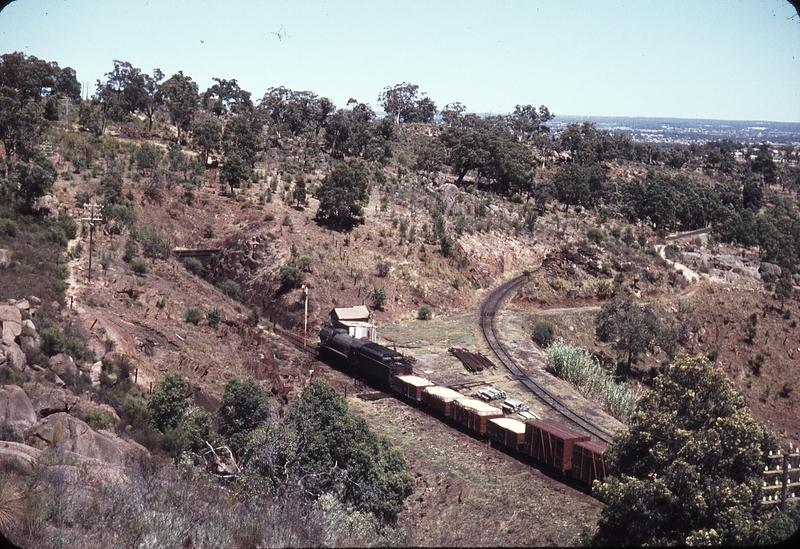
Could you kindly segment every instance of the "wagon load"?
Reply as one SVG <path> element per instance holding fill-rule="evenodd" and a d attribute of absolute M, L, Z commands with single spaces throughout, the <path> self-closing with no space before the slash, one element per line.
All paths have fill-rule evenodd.
<path fill-rule="evenodd" d="M 562 425 L 550 420 L 526 421 L 525 444 L 527 451 L 533 458 L 553 467 L 566 474 L 570 474 L 572 469 L 573 447 L 576 442 L 584 442 L 589 441 L 589 437 Z"/>
<path fill-rule="evenodd" d="M 422 398 L 422 394 L 425 388 L 435 384 L 431 381 L 415 375 L 399 375 L 394 378 L 394 387 L 400 394 L 419 402 Z"/>
<path fill-rule="evenodd" d="M 518 451 L 524 442 L 525 432 L 526 428 L 524 423 L 512 418 L 501 417 L 489 419 L 487 423 L 487 434 L 490 439 L 505 447 Z"/>
<path fill-rule="evenodd" d="M 596 479 L 602 481 L 606 475 L 604 455 L 607 445 L 599 441 L 586 441 L 584 442 L 576 442 L 573 446 L 572 469 L 571 468 L 572 476 L 581 482 L 591 486 L 592 482 Z"/>
<path fill-rule="evenodd" d="M 422 395 L 422 402 L 445 417 L 448 418 L 452 417 L 452 403 L 457 399 L 464 398 L 464 395 L 446 387 L 440 386 L 429 386 L 424 389 Z"/>
<path fill-rule="evenodd" d="M 488 420 L 494 418 L 500 418 L 504 417 L 503 411 L 480 400 L 467 397 L 458 399 L 453 402 L 452 418 L 458 423 L 482 435 L 486 434 Z"/>

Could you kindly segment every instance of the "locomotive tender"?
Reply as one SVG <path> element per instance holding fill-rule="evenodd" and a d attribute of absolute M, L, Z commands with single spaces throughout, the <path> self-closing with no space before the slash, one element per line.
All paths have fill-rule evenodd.
<path fill-rule="evenodd" d="M 486 436 L 494 443 L 512 452 L 530 457 L 591 488 L 594 479 L 602 481 L 606 474 L 604 455 L 606 444 L 600 441 L 591 441 L 589 437 L 551 420 L 542 420 L 521 422 L 504 416 L 503 411 L 499 409 L 413 374 L 412 367 L 398 352 L 365 339 L 358 339 L 348 334 L 348 330 L 328 324 L 320 332 L 319 353 L 349 368 L 357 375 L 382 388 L 387 388 L 402 398 L 424 407 L 428 413 L 459 424 L 479 438 Z"/>

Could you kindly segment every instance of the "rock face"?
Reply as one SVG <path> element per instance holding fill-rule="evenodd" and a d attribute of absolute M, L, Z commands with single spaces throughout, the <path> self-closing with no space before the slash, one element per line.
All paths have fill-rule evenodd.
<path fill-rule="evenodd" d="M 8 424 L 21 434 L 27 429 L 36 423 L 37 419 L 36 413 L 29 398 L 21 387 L 14 385 L 7 385 L 0 387 L 0 420 Z"/>
<path fill-rule="evenodd" d="M 85 422 L 66 413 L 60 412 L 45 417 L 26 431 L 26 436 L 31 442 L 32 446 L 40 448 L 53 447 L 68 451 L 112 465 L 124 466 L 127 460 L 140 452 L 147 452 L 144 448 L 134 442 L 119 438 L 109 433 L 94 431 Z"/>
<path fill-rule="evenodd" d="M 15 306 L 9 305 L 0 305 L 0 323 L 2 323 L 2 339 L 3 343 L 8 344 L 14 343 L 15 338 L 21 334 L 22 326 L 22 322 L 21 309 Z"/>
<path fill-rule="evenodd" d="M 56 389 L 32 399 L 32 405 L 39 417 L 45 417 L 57 413 L 66 413 L 77 403 L 78 398 L 71 394 L 61 389 Z"/>
<path fill-rule="evenodd" d="M 11 344 L 0 343 L 0 366 L 4 365 L 17 372 L 22 372 L 26 365 L 26 358 L 21 348 L 14 342 L 9 343 Z"/>
<path fill-rule="evenodd" d="M 78 369 L 73 359 L 68 355 L 61 353 L 54 356 L 49 359 L 49 366 L 51 371 L 60 376 L 65 374 L 74 375 L 78 375 Z"/>
<path fill-rule="evenodd" d="M 779 277 L 781 276 L 782 270 L 780 266 L 770 263 L 766 262 L 762 262 L 759 269 L 760 272 L 767 272 Z"/>
<path fill-rule="evenodd" d="M 0 249 L 0 269 L 5 269 L 11 267 L 11 254 L 9 250 L 5 249 Z"/>

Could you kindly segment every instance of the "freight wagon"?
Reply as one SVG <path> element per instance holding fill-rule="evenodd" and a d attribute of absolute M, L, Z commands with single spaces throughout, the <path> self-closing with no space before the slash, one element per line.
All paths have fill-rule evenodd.
<path fill-rule="evenodd" d="M 488 420 L 491 419 L 505 417 L 501 409 L 492 406 L 481 400 L 470 398 L 461 398 L 454 401 L 452 407 L 452 417 L 455 422 L 460 424 L 477 433 L 482 436 L 486 434 Z"/>
<path fill-rule="evenodd" d="M 570 474 L 572 469 L 573 447 L 574 443 L 588 441 L 589 437 L 553 421 L 546 420 L 526 421 L 525 444 L 525 451 L 533 458 L 559 470 L 563 474 Z"/>
<path fill-rule="evenodd" d="M 421 401 L 424 389 L 435 384 L 427 379 L 414 375 L 397 375 L 394 380 L 394 387 L 397 392 L 417 402 Z"/>
<path fill-rule="evenodd" d="M 430 386 L 423 389 L 421 402 L 444 417 L 450 419 L 452 418 L 452 414 L 453 402 L 457 399 L 466 397 L 464 395 L 446 387 L 438 386 Z"/>
<path fill-rule="evenodd" d="M 525 424 L 515 419 L 503 417 L 489 419 L 487 423 L 487 436 L 493 441 L 506 448 L 516 451 L 520 451 L 524 445 L 525 431 Z"/>
<path fill-rule="evenodd" d="M 596 441 L 581 441 L 574 444 L 573 448 L 572 467 L 571 472 L 572 476 L 582 483 L 588 484 L 590 487 L 595 479 L 602 481 L 606 474 L 604 455 L 607 446 L 604 442 Z"/>
<path fill-rule="evenodd" d="M 535 460 L 564 474 L 589 487 L 595 479 L 602 481 L 606 474 L 604 455 L 606 445 L 601 442 L 591 441 L 589 437 L 551 420 L 542 420 L 521 422 L 515 419 L 504 417 L 503 411 L 480 400 L 470 398 L 450 388 L 436 385 L 431 381 L 413 374 L 411 366 L 400 353 L 366 340 L 353 338 L 344 329 L 327 326 L 320 331 L 320 353 L 339 361 L 363 378 L 381 386 L 389 387 L 397 393 L 419 403 L 430 412 L 459 423 L 479 437 L 486 437 L 505 448 L 530 456 Z"/>

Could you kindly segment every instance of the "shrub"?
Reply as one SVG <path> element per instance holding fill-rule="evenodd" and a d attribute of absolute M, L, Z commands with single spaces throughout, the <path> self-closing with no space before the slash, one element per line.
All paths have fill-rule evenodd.
<path fill-rule="evenodd" d="M 385 278 L 389 273 L 391 269 L 392 265 L 389 261 L 384 261 L 376 264 L 376 274 L 378 277 Z"/>
<path fill-rule="evenodd" d="M 13 426 L 9 424 L 4 421 L 0 421 L 0 441 L 23 442 L 23 438 L 17 430 Z"/>
<path fill-rule="evenodd" d="M 9 219 L 0 219 L 0 235 L 6 235 L 4 236 L 15 237 L 17 230 L 17 225 L 13 220 Z"/>
<path fill-rule="evenodd" d="M 554 327 L 552 323 L 548 321 L 539 321 L 534 325 L 533 332 L 533 338 L 536 343 L 544 347 L 548 345 L 552 342 L 554 335 Z"/>
<path fill-rule="evenodd" d="M 130 267 L 133 272 L 140 275 L 146 274 L 148 271 L 148 266 L 145 260 L 136 258 L 130 262 Z"/>
<path fill-rule="evenodd" d="M 417 319 L 422 320 L 428 320 L 432 319 L 433 313 L 433 309 L 429 305 L 425 304 L 420 307 L 417 314 Z"/>
<path fill-rule="evenodd" d="M 195 307 L 188 307 L 184 313 L 184 317 L 185 321 L 197 325 L 202 318 L 202 314 L 199 308 Z"/>
<path fill-rule="evenodd" d="M 188 257 L 183 263 L 187 271 L 194 275 L 198 276 L 202 274 L 204 269 L 201 261 L 193 257 Z"/>
<path fill-rule="evenodd" d="M 589 240 L 599 245 L 604 239 L 604 234 L 602 230 L 598 228 L 592 227 L 587 230 L 586 235 Z"/>
<path fill-rule="evenodd" d="M 144 254 L 149 257 L 167 260 L 171 256 L 172 250 L 172 245 L 170 239 L 165 235 L 161 233 L 151 226 L 144 226 L 137 231 L 137 240 L 141 243 Z"/>
<path fill-rule="evenodd" d="M 638 397 L 637 393 L 625 383 L 616 383 L 587 351 L 567 344 L 560 341 L 555 341 L 548 348 L 546 359 L 546 369 L 557 376 L 577 386 L 588 395 L 599 400 L 606 411 L 623 422 L 627 422 L 635 407 Z"/>
<path fill-rule="evenodd" d="M 240 285 L 236 282 L 230 279 L 226 279 L 218 285 L 219 289 L 228 296 L 235 299 L 239 296 L 240 292 Z"/>
<path fill-rule="evenodd" d="M 295 264 L 288 264 L 281 267 L 279 271 L 279 275 L 281 282 L 281 288 L 285 290 L 298 287 L 302 284 L 305 275 Z"/>
<path fill-rule="evenodd" d="M 384 288 L 376 288 L 372 293 L 372 307 L 379 310 L 383 310 L 387 299 L 387 295 Z"/>
<path fill-rule="evenodd" d="M 151 414 L 150 420 L 153 426 L 163 433 L 167 428 L 174 427 L 180 422 L 189 405 L 189 400 L 187 396 L 188 385 L 184 377 L 178 372 L 171 371 L 166 373 L 164 377 L 157 385 L 149 399 L 147 406 Z"/>
<path fill-rule="evenodd" d="M 221 320 L 221 310 L 217 307 L 210 307 L 206 312 L 206 317 L 211 328 L 216 327 Z"/>
<path fill-rule="evenodd" d="M 96 408 L 92 408 L 82 413 L 82 420 L 93 429 L 98 430 L 103 430 L 110 429 L 112 424 L 111 419 L 107 414 Z"/>

